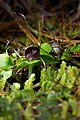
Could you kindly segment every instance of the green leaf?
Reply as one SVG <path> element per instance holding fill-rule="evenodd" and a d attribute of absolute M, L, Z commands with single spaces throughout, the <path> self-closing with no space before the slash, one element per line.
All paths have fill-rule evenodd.
<path fill-rule="evenodd" d="M 42 43 L 44 44 L 41 44 L 40 49 L 40 55 L 45 55 L 49 53 L 50 53 L 51 49 L 52 51 L 52 46 L 51 48 L 50 44 L 46 43 Z"/>
<path fill-rule="evenodd" d="M 41 60 L 33 60 L 29 62 L 28 61 L 28 65 L 36 66 L 40 64 L 41 62 Z"/>
<path fill-rule="evenodd" d="M 41 60 L 33 60 L 29 62 L 28 61 L 29 73 L 28 71 L 28 76 L 29 78 L 32 73 L 33 68 L 34 66 L 38 66 L 41 62 Z"/>
<path fill-rule="evenodd" d="M 68 59 L 69 59 L 71 51 L 72 52 L 76 52 L 80 51 L 80 44 L 77 45 L 72 47 L 68 49 L 64 52 L 63 53 L 61 59 L 61 60 Z"/>
<path fill-rule="evenodd" d="M 8 70 L 13 67 L 14 63 L 11 57 L 6 53 L 2 54 L 0 54 L 0 69 L 7 70 Z"/>
<path fill-rule="evenodd" d="M 10 69 L 11 70 L 7 71 L 2 70 L 0 74 L 2 76 L 0 80 L 0 90 L 4 90 L 3 89 L 8 78 L 10 78 L 12 74 L 12 70 Z"/>
<path fill-rule="evenodd" d="M 63 53 L 61 57 L 61 60 L 63 60 L 69 57 L 70 51 L 70 49 L 69 49 L 64 52 Z"/>
<path fill-rule="evenodd" d="M 80 44 L 77 45 L 70 48 L 70 52 L 76 52 L 80 51 Z"/>
<path fill-rule="evenodd" d="M 28 61 L 26 59 L 25 61 L 23 60 L 21 61 L 17 64 L 16 70 L 18 70 L 26 66 L 28 66 Z"/>
<path fill-rule="evenodd" d="M 2 75 L 4 79 L 7 79 L 11 77 L 12 73 L 12 69 L 11 69 L 7 71 L 2 70 L 1 72 L 1 76 Z"/>
<path fill-rule="evenodd" d="M 52 49 L 53 48 L 49 45 L 51 44 L 45 43 L 41 44 L 40 48 L 41 46 L 40 52 L 40 56 L 42 59 L 46 64 L 54 64 L 58 62 L 56 61 L 54 61 L 54 57 L 49 54 Z"/>
<path fill-rule="evenodd" d="M 29 62 L 30 61 L 24 60 L 23 60 L 19 61 L 19 63 L 17 65 L 16 70 L 18 70 L 26 66 L 33 65 L 31 66 L 36 66 L 41 63 L 41 60 L 33 60 Z"/>
<path fill-rule="evenodd" d="M 54 61 L 54 57 L 53 57 L 50 55 L 40 55 L 40 56 L 45 63 L 48 64 L 53 64 L 58 63 L 58 61 Z"/>

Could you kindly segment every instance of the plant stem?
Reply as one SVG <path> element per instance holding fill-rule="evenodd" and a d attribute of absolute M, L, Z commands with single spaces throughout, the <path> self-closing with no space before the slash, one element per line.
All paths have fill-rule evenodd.
<path fill-rule="evenodd" d="M 29 65 L 29 67 L 28 78 L 29 78 L 32 73 L 33 67 L 33 65 Z"/>

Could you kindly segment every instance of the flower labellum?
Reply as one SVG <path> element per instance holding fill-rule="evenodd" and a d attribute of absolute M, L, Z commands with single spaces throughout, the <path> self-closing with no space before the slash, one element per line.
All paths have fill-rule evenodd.
<path fill-rule="evenodd" d="M 39 54 L 40 52 L 38 47 L 36 46 L 30 45 L 32 46 L 28 46 L 25 51 L 25 56 L 28 60 L 29 61 L 39 59 Z"/>

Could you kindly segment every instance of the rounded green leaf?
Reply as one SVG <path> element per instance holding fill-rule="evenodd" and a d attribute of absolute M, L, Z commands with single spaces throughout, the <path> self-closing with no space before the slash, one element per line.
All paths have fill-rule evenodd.
<path fill-rule="evenodd" d="M 54 57 L 53 57 L 50 55 L 40 55 L 40 56 L 45 63 L 48 64 L 54 64 L 58 62 L 56 61 L 54 61 Z"/>
<path fill-rule="evenodd" d="M 52 46 L 51 48 L 50 44 L 46 43 L 45 43 L 41 44 L 40 48 L 41 47 L 40 51 L 40 55 L 44 55 L 50 53 L 51 49 L 52 51 Z"/>
<path fill-rule="evenodd" d="M 8 54 L 4 53 L 5 54 L 0 54 L 0 69 L 7 70 L 8 70 L 13 67 L 14 63 L 12 59 Z"/>

